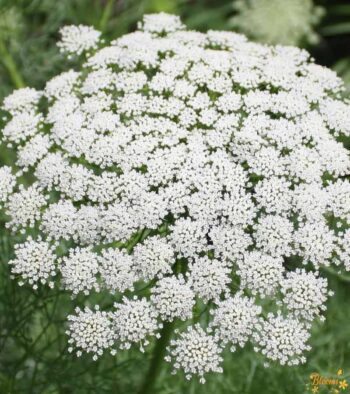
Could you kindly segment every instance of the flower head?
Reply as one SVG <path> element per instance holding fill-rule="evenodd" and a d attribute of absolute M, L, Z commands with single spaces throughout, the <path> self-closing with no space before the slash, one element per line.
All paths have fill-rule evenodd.
<path fill-rule="evenodd" d="M 268 359 L 272 361 L 278 361 L 283 365 L 297 365 L 301 363 L 305 363 L 306 359 L 303 355 L 304 352 L 311 349 L 307 342 L 310 336 L 310 334 L 302 323 L 290 316 L 284 317 L 280 314 L 274 315 L 269 313 L 267 320 L 262 321 L 260 329 L 256 331 L 253 336 L 253 339 L 256 344 L 255 350 L 260 352 Z"/>
<path fill-rule="evenodd" d="M 199 324 L 188 327 L 187 331 L 181 333 L 178 339 L 171 341 L 166 359 L 166 361 L 173 361 L 174 369 L 182 369 L 184 372 L 187 379 L 190 379 L 193 374 L 198 375 L 201 383 L 205 383 L 204 375 L 209 372 L 216 372 L 221 373 L 222 371 L 220 364 L 222 360 L 221 353 L 222 350 L 214 338 L 203 330 Z"/>
<path fill-rule="evenodd" d="M 61 39 L 58 43 L 60 50 L 67 53 L 79 55 L 84 52 L 96 48 L 100 38 L 101 33 L 89 26 L 79 25 L 71 25 L 69 26 L 64 26 L 61 30 L 60 28 Z"/>
<path fill-rule="evenodd" d="M 161 317 L 163 319 L 167 321 L 171 321 L 177 318 L 182 320 L 186 320 L 192 316 L 192 309 L 195 304 L 195 294 L 189 286 L 181 275 L 179 278 L 173 277 L 167 277 L 160 279 L 152 290 L 151 301 Z"/>
<path fill-rule="evenodd" d="M 97 360 L 99 356 L 101 356 L 106 349 L 110 349 L 115 344 L 116 336 L 113 328 L 111 314 L 104 311 L 100 311 L 97 306 L 94 311 L 87 307 L 82 310 L 76 307 L 76 315 L 70 315 L 67 317 L 69 324 L 67 332 L 70 346 L 68 350 L 72 352 L 74 348 L 79 349 L 76 352 L 78 356 L 82 356 L 82 352 L 93 353 L 93 360 Z M 116 351 L 110 350 L 113 355 Z"/>
<path fill-rule="evenodd" d="M 254 304 L 254 300 L 244 296 L 240 293 L 237 293 L 233 296 L 217 303 L 216 309 L 212 310 L 213 321 L 211 323 L 211 327 L 214 331 L 214 336 L 225 343 L 231 343 L 231 350 L 234 351 L 236 344 L 243 347 L 253 333 L 255 327 L 259 321 L 259 315 L 261 312 L 262 308 Z"/>
<path fill-rule="evenodd" d="M 118 339 L 120 349 L 126 349 L 130 348 L 131 344 L 135 343 L 139 345 L 141 351 L 144 351 L 144 346 L 149 345 L 149 336 L 154 336 L 158 337 L 158 331 L 161 326 L 157 321 L 157 317 L 158 315 L 153 305 L 149 301 L 144 298 L 138 299 L 135 297 L 131 300 L 124 297 L 122 303 L 116 303 L 115 306 L 116 310 L 113 314 L 114 325 Z"/>
<path fill-rule="evenodd" d="M 20 276 L 21 280 L 20 284 L 23 284 L 25 280 L 37 290 L 39 283 L 43 284 L 48 283 L 52 288 L 53 284 L 53 278 L 56 274 L 56 257 L 54 251 L 54 247 L 41 239 L 35 240 L 28 238 L 27 241 L 22 244 L 17 244 L 15 247 L 15 258 L 9 261 L 11 268 L 11 273 Z"/>
<path fill-rule="evenodd" d="M 10 264 L 13 276 L 35 287 L 56 284 L 88 306 L 95 290 L 102 305 L 116 304 L 113 310 L 81 309 L 69 317 L 70 351 L 91 353 L 95 359 L 106 350 L 143 346 L 158 339 L 163 322 L 165 332 L 173 323 L 181 326 L 170 344 L 168 359 L 189 378 L 197 374 L 203 383 L 206 372 L 221 372 L 221 351 L 228 345 L 232 350 L 249 342 L 270 361 L 290 365 L 304 362 L 312 321 L 325 310 L 325 302 L 330 292 L 318 271 L 321 266 L 335 264 L 349 270 L 350 242 L 350 155 L 343 142 L 349 134 L 349 101 L 342 98 L 343 83 L 333 71 L 317 65 L 306 51 L 292 47 L 260 45 L 237 33 L 211 30 L 205 33 L 189 31 L 177 16 L 162 13 L 144 16 L 136 31 L 107 42 L 96 29 L 86 26 L 66 26 L 61 29 L 60 51 L 69 57 L 75 55 L 80 65 L 52 77 L 41 91 L 28 88 L 17 90 L 4 100 L 3 109 L 7 111 L 1 141 L 14 151 L 17 164 L 0 168 L 0 199 L 10 230 L 21 232 L 21 241 Z M 287 5 L 297 15 L 304 0 L 292 0 Z M 274 13 L 286 2 L 274 0 Z M 250 8 L 255 9 L 262 0 L 253 0 Z"/>

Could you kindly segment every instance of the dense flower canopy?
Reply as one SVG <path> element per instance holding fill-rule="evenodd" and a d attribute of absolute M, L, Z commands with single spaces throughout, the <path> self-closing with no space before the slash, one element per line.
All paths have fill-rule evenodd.
<path fill-rule="evenodd" d="M 11 230 L 21 232 L 24 241 L 16 246 L 15 257 L 10 263 L 13 275 L 36 288 L 40 285 L 61 286 L 74 296 L 100 292 L 113 299 L 115 305 L 108 310 L 84 306 L 68 317 L 69 351 L 92 353 L 94 360 L 108 350 L 113 354 L 136 343 L 143 350 L 153 336 L 156 341 L 163 324 L 174 321 L 179 329 L 170 343 L 166 359 L 189 378 L 196 373 L 204 383 L 207 371 L 221 372 L 222 351 L 226 345 L 232 351 L 248 343 L 268 361 L 294 365 L 305 361 L 312 320 L 320 317 L 330 292 L 319 270 L 331 264 L 350 270 L 350 156 L 342 142 L 350 135 L 350 104 L 341 98 L 342 82 L 334 72 L 315 64 L 306 51 L 292 47 L 266 46 L 250 42 L 243 36 L 232 32 L 210 31 L 203 33 L 187 30 L 178 17 L 161 13 L 144 17 L 137 30 L 107 44 L 91 26 L 67 26 L 62 29 L 61 52 L 82 59 L 82 69 L 66 71 L 48 81 L 43 91 L 27 88 L 17 90 L 3 101 L 3 109 L 7 111 L 7 122 L 2 131 L 2 141 L 17 152 L 16 166 L 0 168 L 0 196 Z M 34 181 L 28 187 L 21 184 L 27 172 Z"/>

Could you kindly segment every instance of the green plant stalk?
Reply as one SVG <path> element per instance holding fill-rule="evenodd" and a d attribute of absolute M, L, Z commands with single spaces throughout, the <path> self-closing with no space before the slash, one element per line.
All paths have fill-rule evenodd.
<path fill-rule="evenodd" d="M 113 7 L 114 0 L 108 0 L 105 7 L 104 8 L 99 24 L 99 29 L 103 32 L 105 31 L 107 24 L 111 16 Z"/>
<path fill-rule="evenodd" d="M 23 79 L 20 73 L 17 68 L 16 64 L 12 56 L 8 50 L 4 42 L 0 38 L 0 60 L 3 64 L 7 70 L 11 79 L 12 82 L 16 88 L 21 88 L 25 87 L 25 84 Z"/>
<path fill-rule="evenodd" d="M 165 322 L 162 329 L 160 333 L 161 337 L 159 339 L 156 343 L 154 348 L 150 365 L 142 386 L 139 394 L 155 394 L 154 387 L 158 377 L 161 371 L 167 346 L 171 337 L 175 323 L 173 322 Z"/>
<path fill-rule="evenodd" d="M 340 280 L 344 282 L 350 283 L 350 275 L 344 275 L 338 272 L 334 269 L 330 267 L 322 266 L 321 268 L 323 271 L 335 276 Z"/>

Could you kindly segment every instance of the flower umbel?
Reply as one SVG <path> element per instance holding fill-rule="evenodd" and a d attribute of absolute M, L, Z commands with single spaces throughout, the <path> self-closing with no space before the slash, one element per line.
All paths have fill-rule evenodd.
<path fill-rule="evenodd" d="M 342 98 L 343 84 L 334 72 L 315 64 L 306 51 L 291 47 L 262 45 L 250 42 L 243 35 L 222 31 L 195 32 L 187 30 L 178 17 L 162 13 L 144 16 L 136 31 L 109 42 L 103 40 L 99 31 L 87 26 L 62 27 L 59 47 L 63 54 L 77 57 L 82 66 L 76 70 L 67 70 L 48 81 L 43 91 L 27 88 L 17 90 L 4 100 L 3 109 L 8 112 L 0 140 L 16 152 L 16 162 L 12 169 L 6 165 L 0 169 L 0 202 L 8 221 L 6 225 L 20 238 L 10 265 L 14 277 L 36 289 L 43 285 L 60 287 L 71 295 L 74 303 L 82 304 L 68 319 L 69 350 L 80 355 L 86 352 L 96 359 L 106 351 L 126 350 L 134 345 L 144 351 L 148 344 L 156 341 L 162 361 L 168 344 L 166 359 L 189 378 L 196 374 L 203 383 L 208 373 L 221 372 L 222 351 L 227 346 L 232 350 L 250 344 L 271 363 L 294 365 L 305 362 L 312 322 L 323 318 L 327 297 L 332 294 L 320 272 L 320 267 L 336 264 L 338 269 L 350 270 L 350 156 L 342 141 L 350 136 L 350 103 Z M 101 306 L 91 307 L 91 294 L 96 292 Z"/>

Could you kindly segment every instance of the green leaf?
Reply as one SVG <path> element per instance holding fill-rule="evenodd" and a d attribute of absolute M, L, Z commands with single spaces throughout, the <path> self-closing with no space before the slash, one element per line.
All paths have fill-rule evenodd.
<path fill-rule="evenodd" d="M 328 13 L 334 15 L 336 15 L 345 16 L 346 14 L 350 14 L 350 5 L 346 5 L 344 4 L 342 5 L 341 4 L 331 7 L 329 7 Z"/>
<path fill-rule="evenodd" d="M 321 33 L 326 36 L 330 36 L 337 35 L 346 34 L 350 33 L 350 22 L 343 22 L 335 24 L 326 26 L 321 29 Z"/>

